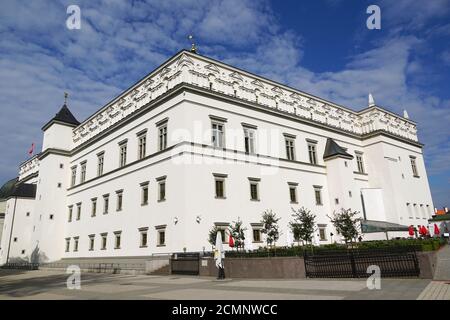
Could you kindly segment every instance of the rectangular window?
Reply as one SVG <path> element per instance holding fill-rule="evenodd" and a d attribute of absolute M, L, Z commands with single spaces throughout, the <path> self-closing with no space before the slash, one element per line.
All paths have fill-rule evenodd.
<path fill-rule="evenodd" d="M 86 176 L 87 162 L 85 161 L 80 164 L 81 168 L 81 170 L 80 183 L 84 183 L 86 180 Z"/>
<path fill-rule="evenodd" d="M 410 156 L 410 161 L 413 174 L 414 177 L 419 177 L 419 176 L 416 163 L 416 157 L 412 156 Z"/>
<path fill-rule="evenodd" d="M 158 138 L 159 144 L 158 142 L 159 147 L 159 151 L 163 150 L 167 148 L 167 122 L 166 124 L 160 125 L 158 128 Z"/>
<path fill-rule="evenodd" d="M 298 184 L 296 183 L 288 183 L 289 189 L 290 202 L 293 203 L 297 203 L 297 188 Z"/>
<path fill-rule="evenodd" d="M 256 178 L 249 178 L 250 186 L 250 199 L 254 201 L 258 201 L 259 199 L 259 183 L 260 179 Z"/>
<path fill-rule="evenodd" d="M 97 208 L 97 198 L 93 198 L 92 200 L 91 198 L 91 217 L 95 217 L 96 216 Z"/>
<path fill-rule="evenodd" d="M 101 176 L 103 174 L 104 168 L 104 152 L 97 154 L 98 159 L 97 174 L 97 176 Z"/>
<path fill-rule="evenodd" d="M 322 187 L 320 186 L 314 186 L 314 190 L 316 205 L 322 205 L 322 200 L 321 191 Z"/>
<path fill-rule="evenodd" d="M 116 231 L 115 233 L 114 231 L 115 241 L 115 249 L 120 249 L 121 245 L 121 231 Z"/>
<path fill-rule="evenodd" d="M 101 250 L 106 250 L 107 246 L 107 233 L 102 233 L 101 236 Z"/>
<path fill-rule="evenodd" d="M 73 251 L 76 252 L 78 251 L 79 237 L 74 237 L 74 247 Z"/>
<path fill-rule="evenodd" d="M 146 226 L 145 228 L 141 228 L 139 229 L 140 235 L 140 247 L 142 248 L 147 247 L 148 239 L 148 229 Z"/>
<path fill-rule="evenodd" d="M 95 235 L 89 235 L 89 251 L 93 251 L 94 249 Z"/>
<path fill-rule="evenodd" d="M 225 198 L 225 179 L 228 177 L 226 176 L 228 175 L 224 174 L 213 173 L 215 185 L 215 197 L 218 198 Z"/>
<path fill-rule="evenodd" d="M 253 231 L 253 242 L 259 242 L 263 241 L 261 239 L 261 229 L 259 228 L 254 228 Z"/>
<path fill-rule="evenodd" d="M 156 227 L 157 233 L 157 246 L 165 246 L 166 242 L 166 238 L 165 227 L 167 226 L 163 225 L 162 226 L 158 226 Z"/>
<path fill-rule="evenodd" d="M 290 137 L 285 137 L 286 156 L 288 160 L 295 160 L 295 142 L 294 138 Z"/>
<path fill-rule="evenodd" d="M 220 148 L 224 148 L 225 145 L 224 140 L 224 124 L 219 122 L 212 122 L 212 143 L 213 147 Z"/>
<path fill-rule="evenodd" d="M 122 167 L 126 165 L 127 159 L 127 144 L 128 143 L 124 142 L 119 145 L 119 154 L 120 152 L 119 159 L 119 166 Z"/>
<path fill-rule="evenodd" d="M 313 142 L 308 142 L 308 151 L 309 159 L 310 163 L 316 165 L 317 163 L 317 158 L 316 151 L 317 143 Z"/>
<path fill-rule="evenodd" d="M 76 220 L 80 220 L 81 216 L 81 203 L 78 203 L 77 206 L 77 215 Z"/>
<path fill-rule="evenodd" d="M 244 127 L 244 140 L 245 152 L 250 154 L 254 154 L 255 152 L 255 129 L 251 128 Z"/>
<path fill-rule="evenodd" d="M 107 214 L 109 211 L 109 194 L 103 196 L 104 202 L 104 207 L 103 214 Z"/>
<path fill-rule="evenodd" d="M 71 187 L 75 186 L 76 182 L 76 177 L 77 167 L 75 166 L 71 168 Z"/>
<path fill-rule="evenodd" d="M 146 155 L 146 132 L 142 133 L 138 136 L 138 158 L 139 160 L 144 158 Z"/>
<path fill-rule="evenodd" d="M 73 206 L 69 206 L 68 209 L 69 209 L 68 216 L 68 222 L 71 222 L 72 221 L 73 211 Z"/>
<path fill-rule="evenodd" d="M 70 238 L 66 238 L 65 241 L 66 241 L 65 248 L 65 252 L 69 252 L 70 248 Z"/>
<path fill-rule="evenodd" d="M 123 190 L 118 190 L 120 191 L 116 191 L 117 199 L 116 207 L 116 211 L 122 211 L 123 207 Z"/>
<path fill-rule="evenodd" d="M 319 225 L 319 229 L 318 227 L 319 233 L 319 240 L 322 241 L 327 241 L 326 226 L 324 225 Z"/>
<path fill-rule="evenodd" d="M 148 204 L 149 188 L 148 186 L 149 182 L 145 182 L 141 184 L 141 205 L 146 205 Z"/>
<path fill-rule="evenodd" d="M 166 176 L 164 176 L 156 179 L 158 183 L 158 201 L 165 201 L 166 199 Z"/>
<path fill-rule="evenodd" d="M 363 154 L 358 152 L 354 155 L 356 155 L 357 167 L 358 172 L 360 173 L 364 173 L 363 155 Z"/>

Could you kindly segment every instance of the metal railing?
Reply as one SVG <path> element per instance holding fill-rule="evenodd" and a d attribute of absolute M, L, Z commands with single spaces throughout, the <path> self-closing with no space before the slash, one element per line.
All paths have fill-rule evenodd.
<path fill-rule="evenodd" d="M 1 265 L 0 268 L 5 269 L 10 269 L 29 270 L 38 270 L 39 268 L 39 263 L 6 263 L 8 264 Z"/>
<path fill-rule="evenodd" d="M 171 255 L 170 262 L 170 266 L 171 274 L 190 275 L 199 275 L 200 263 L 200 253 L 196 252 L 186 253 L 175 253 Z"/>
<path fill-rule="evenodd" d="M 306 273 L 306 277 L 315 278 L 367 278 L 370 274 L 367 273 L 368 267 L 374 265 L 379 267 L 381 272 L 381 277 L 418 277 L 420 273 L 420 269 L 415 248 L 403 247 L 404 248 L 360 249 L 336 250 L 321 250 L 313 253 L 304 251 L 304 260 Z"/>

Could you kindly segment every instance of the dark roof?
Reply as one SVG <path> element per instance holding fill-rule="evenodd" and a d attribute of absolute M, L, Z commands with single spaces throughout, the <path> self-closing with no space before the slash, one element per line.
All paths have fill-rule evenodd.
<path fill-rule="evenodd" d="M 36 185 L 34 184 L 18 183 L 18 178 L 15 178 L 5 183 L 0 189 L 0 199 L 6 199 L 12 197 L 31 198 L 35 198 L 36 194 Z"/>
<path fill-rule="evenodd" d="M 18 180 L 18 178 L 14 178 L 6 182 L 0 189 L 0 199 L 5 199 L 9 197 L 12 193 Z"/>
<path fill-rule="evenodd" d="M 71 112 L 67 106 L 68 105 L 64 104 L 58 113 L 45 125 L 44 124 L 43 130 L 44 130 L 52 123 L 56 121 L 57 122 L 64 123 L 75 126 L 78 126 L 80 123 Z"/>
<path fill-rule="evenodd" d="M 333 139 L 329 138 L 328 137 L 324 152 L 323 159 L 325 160 L 332 157 L 339 156 L 337 157 L 342 157 L 350 159 L 353 159 L 353 156 L 347 153 L 345 149 L 338 145 Z"/>

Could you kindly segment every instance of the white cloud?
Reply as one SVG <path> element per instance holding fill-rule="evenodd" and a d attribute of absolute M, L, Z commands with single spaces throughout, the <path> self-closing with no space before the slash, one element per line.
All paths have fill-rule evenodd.
<path fill-rule="evenodd" d="M 420 46 L 427 46 L 421 35 L 408 36 L 394 32 L 374 47 L 348 58 L 348 64 L 339 71 L 317 73 L 302 66 L 303 51 L 302 36 L 282 28 L 266 2 L 243 1 L 187 1 L 183 0 L 133 1 L 105 0 L 100 2 L 80 1 L 83 29 L 73 32 L 65 28 L 67 1 L 57 2 L 32 1 L 28 2 L 5 1 L 0 14 L 0 84 L 0 104 L 2 108 L 0 148 L 9 151 L 0 157 L 0 177 L 5 180 L 15 174 L 18 162 L 25 159 L 30 144 L 41 140 L 40 128 L 61 107 L 64 91 L 70 91 L 70 107 L 80 120 L 85 118 L 180 49 L 190 47 L 186 35 L 194 32 L 201 53 L 211 56 L 336 102 L 357 109 L 366 105 L 369 91 L 374 94 L 377 103 L 399 113 L 406 108 L 412 118 L 418 121 L 420 139 L 426 144 L 425 153 L 431 176 L 449 176 L 450 149 L 449 145 L 450 101 L 441 99 L 412 85 L 412 80 L 427 71 L 426 61 L 410 56 Z M 448 1 L 439 0 L 424 9 L 415 3 L 402 1 L 382 2 L 382 18 L 398 30 L 416 29 L 448 12 Z M 439 186 L 435 192 L 443 202 L 443 186 Z M 439 26 L 434 34 L 449 32 Z M 447 51 L 441 55 L 445 62 L 449 59 Z"/>

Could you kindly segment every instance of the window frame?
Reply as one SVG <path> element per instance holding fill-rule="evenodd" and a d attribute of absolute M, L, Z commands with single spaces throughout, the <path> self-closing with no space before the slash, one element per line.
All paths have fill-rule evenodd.
<path fill-rule="evenodd" d="M 80 163 L 80 184 L 84 183 L 86 181 L 87 165 L 87 161 L 84 161 Z"/>
<path fill-rule="evenodd" d="M 115 231 L 114 234 L 114 249 L 121 249 L 121 239 L 122 231 Z"/>
<path fill-rule="evenodd" d="M 92 198 L 91 201 L 91 217 L 95 217 L 97 212 L 97 198 Z"/>
<path fill-rule="evenodd" d="M 166 229 L 167 225 L 160 225 L 155 227 L 157 234 L 157 247 L 165 247 L 167 243 L 166 233 Z M 161 235 L 163 235 L 162 239 L 161 236 Z M 161 239 L 163 240 L 165 241 L 161 241 Z"/>
<path fill-rule="evenodd" d="M 318 165 L 317 150 L 318 141 L 307 139 L 307 147 L 308 151 L 309 163 L 313 165 Z"/>
<path fill-rule="evenodd" d="M 157 192 L 158 192 L 157 197 L 158 200 L 156 201 L 161 202 L 166 201 L 167 197 L 166 196 L 167 192 L 166 185 L 166 180 L 167 176 L 163 176 L 156 179 L 158 185 Z"/>
<path fill-rule="evenodd" d="M 77 212 L 76 221 L 79 221 L 81 218 L 81 211 L 82 203 L 80 202 L 76 204 L 77 208 Z"/>
<path fill-rule="evenodd" d="M 73 253 L 74 252 L 78 252 L 79 246 L 79 236 L 75 236 L 77 237 L 73 237 L 74 241 Z"/>
<path fill-rule="evenodd" d="M 105 194 L 104 196 L 103 194 L 103 213 L 104 215 L 109 213 L 109 201 L 110 196 L 109 194 Z"/>
<path fill-rule="evenodd" d="M 365 168 L 364 164 L 363 153 L 358 151 L 355 152 L 355 157 L 357 165 L 357 172 L 360 173 L 365 173 Z"/>
<path fill-rule="evenodd" d="M 139 247 L 142 248 L 147 248 L 148 246 L 148 227 L 141 227 L 143 228 L 139 228 L 138 230 L 140 234 Z M 145 234 L 145 244 L 143 241 L 144 237 L 143 237 Z"/>
<path fill-rule="evenodd" d="M 318 207 L 319 205 L 321 206 L 323 205 L 322 188 L 324 187 L 316 185 L 314 187 L 313 185 L 314 193 L 315 203 Z M 319 197 L 317 196 L 318 194 L 319 196 Z"/>
<path fill-rule="evenodd" d="M 224 149 L 225 147 L 225 126 L 226 120 L 224 121 L 220 119 L 216 118 L 211 118 L 211 143 L 213 148 Z M 219 128 L 220 126 L 221 130 Z"/>
<path fill-rule="evenodd" d="M 244 139 L 244 149 L 245 153 L 250 154 L 256 154 L 256 134 L 257 128 L 258 127 L 247 124 L 242 123 L 242 127 L 243 125 Z"/>
<path fill-rule="evenodd" d="M 286 159 L 290 161 L 296 161 L 295 148 L 295 144 L 296 136 L 284 133 L 286 134 L 282 134 L 284 135 Z"/>
<path fill-rule="evenodd" d="M 108 233 L 106 232 L 100 234 L 101 238 L 101 250 L 107 250 L 107 237 Z"/>
<path fill-rule="evenodd" d="M 146 131 L 142 131 L 137 134 L 138 150 L 138 154 L 137 156 L 138 160 L 144 159 L 146 157 L 147 147 L 147 131 L 145 130 Z"/>
<path fill-rule="evenodd" d="M 215 199 L 226 199 L 226 192 L 225 181 L 228 176 L 227 174 L 213 173 L 214 181 L 214 191 Z M 222 183 L 222 194 L 221 197 L 218 193 L 217 184 L 218 182 Z"/>
<path fill-rule="evenodd" d="M 128 154 L 127 145 L 127 140 L 126 140 L 119 143 L 119 168 L 126 166 L 127 162 L 127 152 Z"/>
<path fill-rule="evenodd" d="M 250 190 L 250 200 L 253 201 L 260 201 L 260 189 L 259 185 L 261 181 L 261 179 L 260 178 L 256 178 L 248 177 Z M 255 186 L 256 198 L 253 197 L 253 186 Z"/>
<path fill-rule="evenodd" d="M 103 175 L 104 169 L 104 158 L 105 152 L 101 152 L 97 154 L 97 175 L 98 177 Z"/>
<path fill-rule="evenodd" d="M 148 181 L 140 184 L 141 190 L 141 206 L 145 206 L 148 205 L 149 201 L 149 183 Z M 143 196 L 146 195 L 146 197 Z"/>
<path fill-rule="evenodd" d="M 116 212 L 119 212 L 123 210 L 123 189 L 121 190 L 116 191 Z"/>
<path fill-rule="evenodd" d="M 419 174 L 416 159 L 417 161 L 417 157 L 413 156 L 409 156 L 410 160 L 411 169 L 413 174 L 413 177 L 417 177 L 416 178 L 420 177 Z"/>
<path fill-rule="evenodd" d="M 71 184 L 70 182 L 71 187 L 74 187 L 76 184 L 77 168 L 77 166 L 76 165 L 71 167 Z"/>
<path fill-rule="evenodd" d="M 298 204 L 298 196 L 297 191 L 298 183 L 292 182 L 288 182 L 289 195 L 290 203 L 293 204 Z M 292 190 L 295 190 L 293 191 L 294 197 L 294 201 L 292 198 Z"/>
<path fill-rule="evenodd" d="M 88 251 L 94 251 L 95 247 L 95 234 L 90 234 L 92 235 L 88 235 L 89 241 L 89 247 Z"/>

